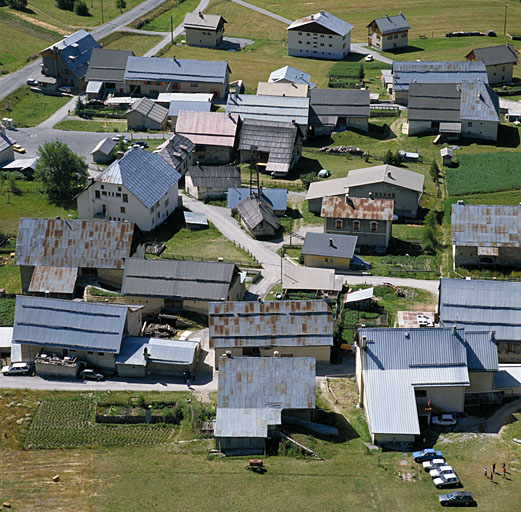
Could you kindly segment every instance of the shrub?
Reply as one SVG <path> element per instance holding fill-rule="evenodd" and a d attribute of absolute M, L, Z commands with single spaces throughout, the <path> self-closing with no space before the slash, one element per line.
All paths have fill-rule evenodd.
<path fill-rule="evenodd" d="M 27 0 L 8 0 L 7 3 L 11 8 L 18 10 L 24 10 L 27 6 Z"/>
<path fill-rule="evenodd" d="M 82 16 L 89 16 L 90 14 L 89 10 L 84 0 L 78 0 L 75 4 L 74 10 L 77 15 Z"/>
<path fill-rule="evenodd" d="M 302 183 L 306 189 L 308 189 L 311 183 L 319 180 L 318 176 L 313 172 L 309 172 L 300 176 Z"/>
<path fill-rule="evenodd" d="M 56 7 L 60 9 L 65 10 L 73 11 L 74 9 L 74 0 L 56 0 Z"/>

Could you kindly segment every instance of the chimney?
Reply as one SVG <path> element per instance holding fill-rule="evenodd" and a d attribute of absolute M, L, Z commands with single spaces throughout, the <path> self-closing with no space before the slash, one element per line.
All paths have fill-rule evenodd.
<path fill-rule="evenodd" d="M 466 205 L 465 204 L 464 200 L 458 200 L 457 203 L 458 205 L 462 206 Z"/>
<path fill-rule="evenodd" d="M 370 199 L 374 199 L 374 194 L 371 190 L 368 194 L 369 198 Z"/>
<path fill-rule="evenodd" d="M 387 171 L 387 176 L 390 178 L 392 178 L 392 174 L 390 170 Z"/>
<path fill-rule="evenodd" d="M 204 19 L 204 16 L 202 12 L 200 11 L 199 10 L 198 14 L 201 19 Z"/>
<path fill-rule="evenodd" d="M 456 325 L 453 325 L 452 329 L 453 335 L 456 335 L 457 333 L 457 329 Z"/>
<path fill-rule="evenodd" d="M 273 353 L 273 357 L 277 357 L 280 358 L 280 352 L 278 351 L 274 351 Z"/>
<path fill-rule="evenodd" d="M 324 15 L 327 13 L 323 10 L 320 10 L 320 15 Z"/>
<path fill-rule="evenodd" d="M 494 339 L 495 331 L 492 329 L 491 328 L 489 335 L 490 333 L 490 340 L 493 341 L 494 341 Z"/>
<path fill-rule="evenodd" d="M 122 158 L 124 156 L 124 152 L 122 151 L 117 151 L 116 156 L 116 157 L 118 160 Z"/>
<path fill-rule="evenodd" d="M 296 119 L 294 118 L 292 118 L 291 121 L 292 124 L 296 124 Z"/>
<path fill-rule="evenodd" d="M 330 247 L 334 247 L 333 242 L 333 240 L 330 236 L 329 241 L 329 245 Z"/>

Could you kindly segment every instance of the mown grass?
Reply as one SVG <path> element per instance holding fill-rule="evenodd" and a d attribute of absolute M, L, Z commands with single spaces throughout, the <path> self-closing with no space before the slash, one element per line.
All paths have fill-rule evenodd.
<path fill-rule="evenodd" d="M 161 37 L 157 36 L 124 32 L 115 32 L 104 38 L 99 41 L 103 46 L 104 49 L 121 50 L 132 50 L 136 56 L 141 56 L 161 41 Z"/>
<path fill-rule="evenodd" d="M 12 260 L 7 264 L 0 267 L 0 288 L 5 289 L 5 292 L 9 294 L 17 293 L 21 293 L 20 269 Z"/>
<path fill-rule="evenodd" d="M 127 124 L 125 120 L 118 121 L 114 120 L 108 120 L 104 121 L 92 120 L 66 119 L 56 124 L 53 128 L 59 130 L 81 131 L 96 132 L 127 132 Z"/>
<path fill-rule="evenodd" d="M 14 322 L 14 318 L 15 304 L 16 300 L 13 298 L 6 298 L 2 297 L 0 300 L 0 326 L 12 326 Z"/>
<path fill-rule="evenodd" d="M 24 85 L 0 101 L 0 118 L 7 117 L 12 117 L 16 127 L 31 127 L 36 126 L 42 122 L 72 99 L 68 96 L 53 96 L 32 92 L 29 87 Z"/>
<path fill-rule="evenodd" d="M 184 0 L 180 2 L 178 1 L 176 6 L 172 9 L 166 12 L 161 14 L 141 27 L 141 29 L 146 30 L 154 31 L 169 32 L 171 28 L 171 17 L 172 19 L 172 25 L 174 29 L 182 22 L 187 12 L 192 12 L 197 6 L 200 0 Z"/>

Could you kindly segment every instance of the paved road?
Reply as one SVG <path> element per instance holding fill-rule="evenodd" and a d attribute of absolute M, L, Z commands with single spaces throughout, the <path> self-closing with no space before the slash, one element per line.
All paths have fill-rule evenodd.
<path fill-rule="evenodd" d="M 278 15 L 267 10 L 261 8 L 249 3 L 242 0 L 231 0 L 235 3 L 242 6 L 272 18 L 288 25 L 292 23 L 292 21 L 284 17 Z"/>
<path fill-rule="evenodd" d="M 379 54 L 376 49 L 367 47 L 364 43 L 351 43 L 351 52 L 356 53 L 367 55 L 367 54 L 371 54 L 375 60 L 389 64 L 393 64 L 393 60 L 383 56 Z"/>

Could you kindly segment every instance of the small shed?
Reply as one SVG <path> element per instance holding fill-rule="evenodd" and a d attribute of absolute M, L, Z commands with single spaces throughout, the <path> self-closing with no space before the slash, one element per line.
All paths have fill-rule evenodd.
<path fill-rule="evenodd" d="M 274 213 L 272 208 L 269 203 L 262 198 L 252 194 L 244 199 L 238 206 L 237 209 L 241 223 L 250 234 L 255 237 L 274 237 L 280 226 L 280 222 Z"/>
<path fill-rule="evenodd" d="M 374 287 L 367 288 L 349 293 L 347 293 L 344 297 L 343 305 L 349 309 L 364 310 L 371 308 L 372 303 L 374 296 Z"/>
<path fill-rule="evenodd" d="M 198 213 L 187 211 L 184 212 L 184 217 L 186 228 L 193 230 L 199 230 L 208 228 L 208 221 L 206 215 L 202 213 Z"/>
<path fill-rule="evenodd" d="M 512 123 L 517 123 L 521 122 L 521 109 L 517 110 L 509 109 L 505 116 L 505 120 Z"/>
<path fill-rule="evenodd" d="M 128 130 L 165 130 L 167 122 L 168 110 L 148 98 L 144 97 L 134 103 L 126 113 Z"/>
<path fill-rule="evenodd" d="M 13 334 L 13 327 L 0 327 L 0 357 L 3 358 L 11 356 L 11 346 Z"/>
<path fill-rule="evenodd" d="M 114 159 L 114 150 L 118 142 L 113 140 L 110 136 L 101 140 L 91 152 L 92 158 L 95 163 L 103 164 L 107 164 L 111 163 Z"/>
<path fill-rule="evenodd" d="M 446 148 L 442 148 L 440 151 L 440 155 L 442 159 L 443 166 L 445 166 L 450 167 L 452 164 L 453 150 L 447 147 Z"/>

